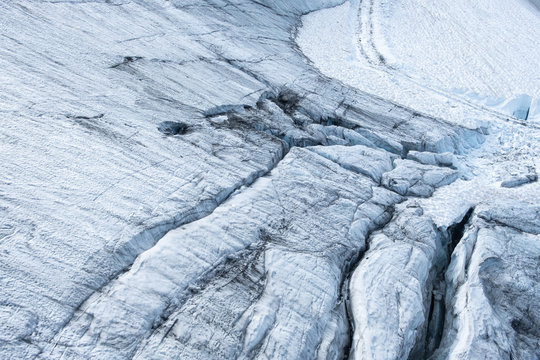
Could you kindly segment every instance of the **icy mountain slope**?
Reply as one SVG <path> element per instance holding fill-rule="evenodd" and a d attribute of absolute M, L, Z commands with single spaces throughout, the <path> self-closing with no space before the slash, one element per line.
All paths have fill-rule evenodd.
<path fill-rule="evenodd" d="M 392 347 L 402 359 L 410 354 L 452 354 L 472 348 L 472 341 L 459 348 L 468 317 L 454 315 L 451 309 L 463 309 L 459 282 L 451 281 L 453 242 L 476 205 L 486 206 L 482 220 L 512 225 L 524 219 L 528 242 L 535 239 L 535 208 L 516 200 L 530 192 L 529 202 L 534 202 L 539 192 L 534 176 L 537 129 L 513 122 L 500 124 L 499 117 L 475 107 L 465 118 L 429 116 L 322 75 L 302 53 L 294 39 L 304 14 L 338 5 L 342 1 L 244 1 L 240 0 L 174 1 L 46 1 L 22 0 L 0 3 L 0 219 L 0 359 L 164 359 L 303 358 L 338 359 L 349 355 L 362 356 L 366 343 L 358 329 L 400 330 L 407 333 Z M 525 311 L 532 308 L 537 295 L 531 291 L 519 306 L 500 316 L 501 327 L 514 342 L 506 348 L 513 354 L 533 354 L 535 318 Z M 517 204 L 509 219 L 500 214 L 488 215 L 492 195 Z M 395 278 L 413 290 L 392 306 L 406 317 L 392 316 L 383 305 L 395 298 Z M 517 267 L 529 275 L 532 252 L 527 261 L 494 266 L 503 274 Z M 376 274 L 382 278 L 377 292 L 364 291 L 359 279 L 372 279 Z M 367 340 L 376 358 L 391 358 L 380 348 L 381 342 Z M 388 254 L 375 246 L 382 233 L 390 241 Z M 413 267 L 399 246 L 416 251 Z M 368 315 L 362 314 L 364 299 L 375 307 Z M 452 200 L 452 191 L 468 197 L 468 202 Z M 507 302 L 493 305 L 492 296 L 483 302 L 507 310 Z M 505 130 L 517 135 L 511 139 L 500 137 Z M 373 268 L 367 260 L 371 253 L 377 254 Z M 514 317 L 526 325 L 512 327 Z M 487 290 L 497 278 L 486 278 Z M 448 295 L 443 307 L 440 292 Z M 512 187 L 499 187 L 503 179 Z M 471 334 L 479 339 L 479 326 Z"/>

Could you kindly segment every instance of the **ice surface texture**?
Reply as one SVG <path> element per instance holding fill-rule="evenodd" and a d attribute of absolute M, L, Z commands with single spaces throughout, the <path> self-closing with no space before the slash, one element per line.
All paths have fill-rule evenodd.
<path fill-rule="evenodd" d="M 484 170 L 499 159 L 499 153 L 485 159 L 484 142 L 489 146 L 501 139 L 488 134 L 484 125 L 457 125 L 454 119 L 432 117 L 368 94 L 321 74 L 300 51 L 294 37 L 302 15 L 326 7 L 339 5 L 341 1 L 33 1 L 1 2 L 0 73 L 0 153 L 2 157 L 0 183 L 0 359 L 83 359 L 216 358 L 339 359 L 349 353 L 362 357 L 367 343 L 378 358 L 385 358 L 380 339 L 396 339 L 395 328 L 403 340 L 392 340 L 392 356 L 403 358 L 411 354 L 445 354 L 472 349 L 472 342 L 457 351 L 454 342 L 461 341 L 459 327 L 470 319 L 448 313 L 454 309 L 468 309 L 458 292 L 460 283 L 449 278 L 457 265 L 450 263 L 457 230 L 470 207 L 448 201 L 447 188 L 466 192 L 465 179 L 484 179 Z M 497 313 L 509 345 L 500 351 L 534 354 L 535 320 L 524 313 L 536 295 L 531 289 L 515 308 L 508 308 L 508 301 L 496 294 L 513 285 L 496 280 L 517 268 L 536 282 L 530 266 L 534 253 L 521 262 L 502 258 L 485 265 L 493 276 L 481 275 L 487 295 L 479 306 L 491 306 Z M 534 207 L 514 201 L 526 192 L 538 195 L 538 182 L 507 189 L 497 180 L 496 192 L 516 205 L 513 211 L 497 212 L 498 204 L 474 213 L 473 220 L 495 232 L 522 231 L 528 242 L 537 237 Z M 372 300 L 357 279 L 374 280 L 372 276 L 382 276 Z M 403 282 L 403 294 L 401 303 L 394 303 L 396 282 Z M 365 300 L 375 309 L 366 316 L 360 306 Z M 445 209 L 447 224 L 442 221 L 433 204 Z M 500 176 L 521 176 L 521 166 L 517 175 L 503 167 Z M 376 341 L 369 340 L 376 330 L 386 332 Z M 405 316 L 393 317 L 383 303 Z M 472 202 L 484 204 L 486 196 L 471 197 Z M 373 333 L 361 335 L 368 323 Z M 490 342 L 495 352 L 501 343 Z"/>

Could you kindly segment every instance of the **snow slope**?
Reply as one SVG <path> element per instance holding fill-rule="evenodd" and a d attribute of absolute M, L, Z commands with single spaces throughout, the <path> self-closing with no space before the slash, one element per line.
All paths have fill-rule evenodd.
<path fill-rule="evenodd" d="M 519 112 L 523 107 L 536 106 L 540 96 L 540 47 L 537 42 L 540 37 L 540 12 L 528 2 L 520 0 L 442 1 L 417 0 L 409 1 L 375 0 L 352 0 L 338 7 L 307 15 L 303 19 L 304 26 L 299 34 L 298 41 L 304 52 L 322 72 L 363 90 L 392 100 L 420 111 L 447 118 L 484 117 L 477 112 L 478 107 L 487 107 L 497 111 L 523 118 Z M 531 118 L 539 114 L 534 109 Z M 525 101 L 515 100 L 526 96 Z"/>

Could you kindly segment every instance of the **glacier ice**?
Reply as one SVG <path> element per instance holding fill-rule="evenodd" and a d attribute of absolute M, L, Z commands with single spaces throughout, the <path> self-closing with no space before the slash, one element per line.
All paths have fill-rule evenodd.
<path fill-rule="evenodd" d="M 528 121 L 509 118 L 432 86 L 411 85 L 396 66 L 394 77 L 377 73 L 380 53 L 389 67 L 396 65 L 395 47 L 383 46 L 380 37 L 359 45 L 338 33 L 389 32 L 376 17 L 398 3 L 330 0 L 304 1 L 181 0 L 45 1 L 23 0 L 0 3 L 0 155 L 0 359 L 209 359 L 214 358 L 339 359 L 474 358 L 484 353 L 494 358 L 538 358 L 538 221 L 539 183 L 532 179 L 540 166 L 537 151 L 540 140 L 534 91 Z M 335 72 L 342 66 L 316 54 L 344 55 L 328 43 L 347 49 L 360 45 L 354 61 L 365 61 L 362 82 L 343 83 L 339 74 L 327 72 L 329 64 Z M 364 9 L 372 3 L 374 16 Z M 306 28 L 319 27 L 306 36 Z"/>

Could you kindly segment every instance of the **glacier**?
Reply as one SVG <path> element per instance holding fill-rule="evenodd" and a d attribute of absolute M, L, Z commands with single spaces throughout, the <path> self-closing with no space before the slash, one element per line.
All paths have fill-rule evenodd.
<path fill-rule="evenodd" d="M 538 74 L 540 14 L 534 1 L 454 2 L 399 1 L 286 0 L 20 0 L 0 3 L 0 170 L 0 359 L 421 359 L 536 359 L 540 357 L 540 272 L 540 191 L 538 182 L 540 127 L 537 119 L 540 82 Z"/>

